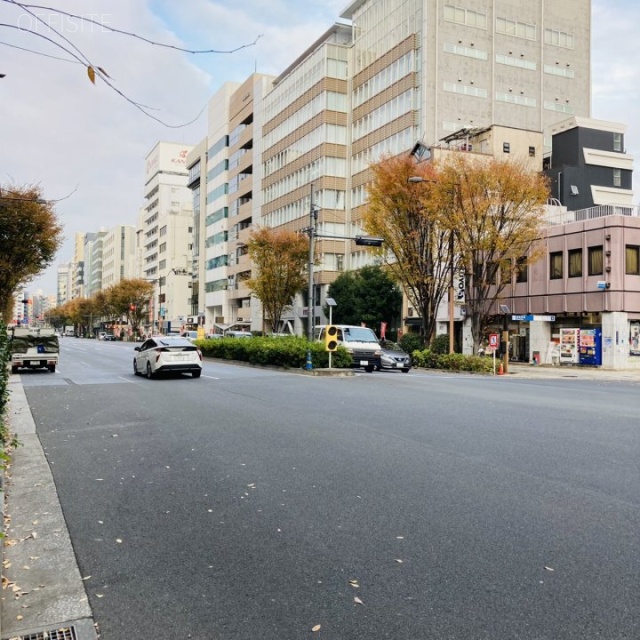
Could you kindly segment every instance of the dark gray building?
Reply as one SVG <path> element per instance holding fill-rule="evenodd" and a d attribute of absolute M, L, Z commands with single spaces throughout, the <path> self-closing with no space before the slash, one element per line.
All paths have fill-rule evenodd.
<path fill-rule="evenodd" d="M 633 167 L 633 157 L 626 154 L 624 140 L 626 126 L 622 124 L 579 117 L 573 117 L 551 127 L 552 139 L 552 153 L 545 160 L 545 174 L 550 178 L 551 195 L 570 211 L 585 209 L 601 205 L 614 205 L 624 207 L 633 205 L 632 177 Z"/>

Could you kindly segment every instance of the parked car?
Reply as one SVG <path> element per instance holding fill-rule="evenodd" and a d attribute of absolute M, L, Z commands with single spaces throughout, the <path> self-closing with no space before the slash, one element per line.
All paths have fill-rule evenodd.
<path fill-rule="evenodd" d="M 116 341 L 116 336 L 113 334 L 105 334 L 103 338 L 103 340 L 108 341 Z"/>
<path fill-rule="evenodd" d="M 143 344 L 134 348 L 136 353 L 133 360 L 133 370 L 135 375 L 144 375 L 148 378 L 152 378 L 161 373 L 170 372 L 188 372 L 195 378 L 199 378 L 202 371 L 202 355 L 199 349 L 186 338 L 169 336 L 156 336 L 145 340 Z"/>
<path fill-rule="evenodd" d="M 198 332 L 195 330 L 188 330 L 190 331 L 186 331 L 181 334 L 182 337 L 187 339 L 192 342 L 193 342 L 198 339 Z"/>
<path fill-rule="evenodd" d="M 395 342 L 385 340 L 380 342 L 382 350 L 379 369 L 399 369 L 405 373 L 409 371 L 412 365 L 411 357 Z"/>
<path fill-rule="evenodd" d="M 337 328 L 336 338 L 339 345 L 345 347 L 352 357 L 352 366 L 356 368 L 363 368 L 367 372 L 372 372 L 376 369 L 380 369 L 381 348 L 377 337 L 371 328 L 353 325 L 331 325 Z M 317 339 L 324 342 L 327 324 L 316 328 Z"/>
<path fill-rule="evenodd" d="M 252 338 L 253 334 L 251 332 L 243 331 L 228 331 L 224 333 L 225 337 L 242 338 Z"/>

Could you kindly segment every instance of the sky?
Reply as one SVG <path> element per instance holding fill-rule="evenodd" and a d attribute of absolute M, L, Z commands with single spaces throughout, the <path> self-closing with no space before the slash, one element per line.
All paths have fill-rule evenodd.
<path fill-rule="evenodd" d="M 0 23 L 32 30 L 32 34 L 0 25 L 0 101 L 0 184 L 40 184 L 46 199 L 57 201 L 55 209 L 64 228 L 64 243 L 51 267 L 27 286 L 30 293 L 55 294 L 57 265 L 72 260 L 75 233 L 91 232 L 121 224 L 135 224 L 139 208 L 143 205 L 144 158 L 159 139 L 196 145 L 207 133 L 206 101 L 227 81 L 243 82 L 253 71 L 278 75 L 338 19 L 349 0 L 244 0 L 240 2 L 217 0 L 38 0 L 47 7 L 93 18 L 94 23 L 36 9 L 15 6 L 24 0 L 0 0 Z M 625 123 L 628 128 L 625 138 L 627 151 L 636 157 L 634 179 L 640 163 L 640 67 L 636 50 L 640 13 L 639 0 L 592 0 L 592 118 Z M 85 67 L 52 42 L 48 23 L 67 39 L 64 47 L 103 69 L 124 97 L 99 80 L 91 84 Z M 151 40 L 189 49 L 214 49 L 220 53 L 194 54 L 152 45 L 127 35 L 110 32 L 109 28 L 137 34 Z M 152 117 L 145 115 L 131 103 L 144 104 Z M 38 55 L 24 49 L 37 50 L 55 58 Z"/>

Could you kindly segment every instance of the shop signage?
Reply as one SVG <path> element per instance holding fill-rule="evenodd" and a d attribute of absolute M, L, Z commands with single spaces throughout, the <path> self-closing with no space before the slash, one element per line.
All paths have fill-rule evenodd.
<path fill-rule="evenodd" d="M 512 321 L 522 321 L 529 322 L 534 321 L 551 322 L 555 321 L 555 315 L 540 315 L 526 314 L 524 315 L 512 315 L 511 317 Z"/>

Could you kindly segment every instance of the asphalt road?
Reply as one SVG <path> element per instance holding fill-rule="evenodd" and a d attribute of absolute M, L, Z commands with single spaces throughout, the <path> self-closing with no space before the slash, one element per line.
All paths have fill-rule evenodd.
<path fill-rule="evenodd" d="M 614 640 L 640 637 L 640 431 L 638 386 L 621 382 L 516 379 L 418 372 L 382 372 L 346 378 L 326 378 L 207 362 L 202 376 L 149 380 L 132 376 L 132 346 L 64 338 L 58 373 L 24 373 L 22 380 L 54 478 L 95 619 L 105 640 L 155 639 L 278 640 L 324 639 L 465 640 Z"/>

